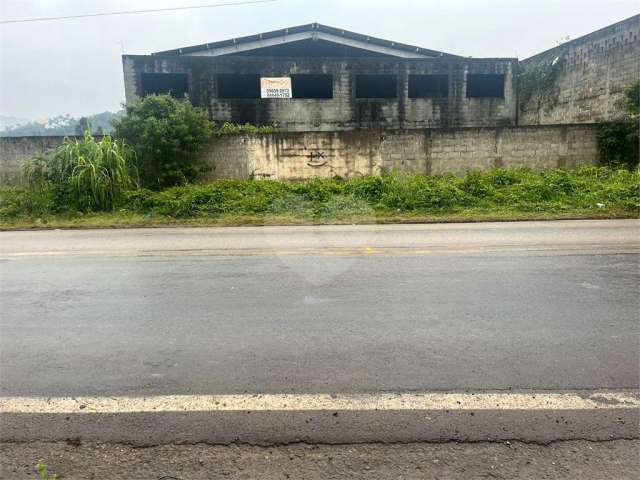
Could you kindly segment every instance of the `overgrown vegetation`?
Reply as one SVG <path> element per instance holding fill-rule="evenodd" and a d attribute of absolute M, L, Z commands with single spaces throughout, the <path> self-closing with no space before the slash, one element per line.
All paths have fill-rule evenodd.
<path fill-rule="evenodd" d="M 120 138 L 116 140 L 108 135 L 99 140 L 92 137 L 90 121 L 85 119 L 77 124 L 78 129 L 84 128 L 83 138 L 66 138 L 61 146 L 51 153 L 30 159 L 22 167 L 23 185 L 29 193 L 21 194 L 19 189 L 3 189 L 4 204 L 12 211 L 16 208 L 15 201 L 22 202 L 21 210 L 29 215 L 71 214 L 82 212 L 108 211 L 121 206 L 126 192 L 136 191 L 139 184 L 148 189 L 156 190 L 194 182 L 201 172 L 198 156 L 213 134 L 220 135 L 270 133 L 276 130 L 276 126 L 259 126 L 225 123 L 218 130 L 203 110 L 194 107 L 186 100 L 178 100 L 166 95 L 146 97 L 126 109 L 126 115 L 114 123 L 116 133 Z"/>
<path fill-rule="evenodd" d="M 82 139 L 68 139 L 50 155 L 33 158 L 23 165 L 23 177 L 30 194 L 24 198 L 26 209 L 39 209 L 48 208 L 53 212 L 63 212 L 67 210 L 84 212 L 110 210 L 121 203 L 125 192 L 137 187 L 135 177 L 132 173 L 131 164 L 132 153 L 122 141 L 113 139 L 108 135 L 97 141 L 88 130 Z"/>
<path fill-rule="evenodd" d="M 640 171 L 627 168 L 629 158 L 637 158 L 637 132 L 639 88 L 638 83 L 627 90 L 624 101 L 629 114 L 619 123 L 613 122 L 602 127 L 599 138 L 603 156 L 609 160 L 609 167 L 586 167 L 576 170 L 495 169 L 485 172 L 470 172 L 465 176 L 388 175 L 377 177 L 314 179 L 296 182 L 265 180 L 218 180 L 204 184 L 193 184 L 201 172 L 197 157 L 213 135 L 273 133 L 278 126 L 258 126 L 227 123 L 218 128 L 209 120 L 206 112 L 193 106 L 186 100 L 178 100 L 166 95 L 146 97 L 127 108 L 125 116 L 114 124 L 118 140 L 107 136 L 97 141 L 88 130 L 81 139 L 69 138 L 50 155 L 35 158 L 24 165 L 22 186 L 0 188 L 0 222 L 5 226 L 149 224 L 176 223 L 302 223 L 423 221 L 449 219 L 503 219 L 589 217 L 636 217 L 640 208 Z"/>
<path fill-rule="evenodd" d="M 159 189 L 193 182 L 198 176 L 202 168 L 198 156 L 210 139 L 215 125 L 209 120 L 207 112 L 194 106 L 187 100 L 177 100 L 168 95 L 146 96 L 126 109 L 125 116 L 114 122 L 115 136 L 122 139 L 134 148 L 141 182 L 146 188 Z"/>
<path fill-rule="evenodd" d="M 238 124 L 226 122 L 221 127 L 215 129 L 215 134 L 219 136 L 229 135 L 250 134 L 267 134 L 274 133 L 278 131 L 277 125 L 260 125 L 258 126 L 247 123 L 243 124 Z"/>
<path fill-rule="evenodd" d="M 614 166 L 624 165 L 630 168 L 636 168 L 639 162 L 640 98 L 640 79 L 625 89 L 624 95 L 620 101 L 618 106 L 623 113 L 621 118 L 601 124 L 599 128 L 598 137 L 599 149 L 604 163 Z"/>
<path fill-rule="evenodd" d="M 519 101 L 520 107 L 523 108 L 531 99 L 536 98 L 539 106 L 543 103 L 554 101 L 556 94 L 556 83 L 558 78 L 564 67 L 565 61 L 566 53 L 561 49 L 554 55 L 548 55 L 536 61 L 529 63 L 520 70 L 517 77 Z"/>
<path fill-rule="evenodd" d="M 609 215 L 633 217 L 638 215 L 640 204 L 640 172 L 600 167 L 585 167 L 577 170 L 556 169 L 539 172 L 522 169 L 496 169 L 482 173 L 472 171 L 464 177 L 447 176 L 433 177 L 420 175 L 319 179 L 296 182 L 282 182 L 270 180 L 218 180 L 205 184 L 179 186 L 156 192 L 146 189 L 136 189 L 128 192 L 120 207 L 110 219 L 110 223 L 118 223 L 116 218 L 135 219 L 136 224 L 190 221 L 198 220 L 213 223 L 330 223 L 335 221 L 366 222 L 423 219 L 427 217 L 456 218 L 467 215 L 471 218 L 548 218 L 573 216 L 584 217 Z M 56 220 L 56 211 L 46 198 L 39 196 L 38 192 L 4 187 L 0 192 L 0 220 L 6 224 L 27 223 L 42 225 Z M 68 215 L 66 219 L 79 219 L 83 215 Z"/>

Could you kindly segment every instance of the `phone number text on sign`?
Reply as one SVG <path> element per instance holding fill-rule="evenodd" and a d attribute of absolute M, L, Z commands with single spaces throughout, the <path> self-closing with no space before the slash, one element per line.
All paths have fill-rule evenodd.
<path fill-rule="evenodd" d="M 261 78 L 261 98 L 292 98 L 291 79 L 290 77 L 274 78 Z"/>
<path fill-rule="evenodd" d="M 290 89 L 264 89 L 262 92 L 262 98 L 290 98 L 292 97 Z"/>

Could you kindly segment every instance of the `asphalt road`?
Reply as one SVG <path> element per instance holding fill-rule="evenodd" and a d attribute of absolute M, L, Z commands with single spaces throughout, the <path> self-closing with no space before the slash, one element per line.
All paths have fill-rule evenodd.
<path fill-rule="evenodd" d="M 639 221 L 530 222 L 507 224 L 385 226 L 368 227 L 298 227 L 6 232 L 0 234 L 1 318 L 0 329 L 0 395 L 45 397 L 252 394 L 353 394 L 382 392 L 627 390 L 639 388 Z"/>
<path fill-rule="evenodd" d="M 281 479 L 320 480 L 369 479 L 384 480 L 492 479 L 601 480 L 606 479 L 637 480 L 640 472 L 639 441 L 619 440 L 599 443 L 582 441 L 557 442 L 547 446 L 514 442 L 500 443 L 465 443 L 381 445 L 377 444 L 351 445 L 294 445 L 264 448 L 251 446 L 165 445 L 140 449 L 128 445 L 49 443 L 36 442 L 30 443 L 0 444 L 0 473 L 10 480 L 32 480 L 38 477 L 35 471 L 35 463 L 41 458 L 62 479 L 156 480 Z"/>
<path fill-rule="evenodd" d="M 129 395 L 221 393 L 284 393 L 491 389 L 581 389 L 638 388 L 639 280 L 637 244 L 638 222 L 578 222 L 548 223 L 468 225 L 460 236 L 459 226 L 354 228 L 359 240 L 352 246 L 348 228 L 275 228 L 265 242 L 260 229 L 153 230 L 2 233 L 2 251 L 23 255 L 5 256 L 2 265 L 0 361 L 2 368 L 0 395 Z M 322 243 L 331 248 L 414 248 L 439 252 L 418 254 L 350 254 L 324 256 L 319 252 L 295 256 L 295 248 L 321 248 Z M 198 255 L 198 249 L 212 250 L 206 241 L 245 251 L 243 256 Z M 132 249 L 138 239 L 147 253 L 152 250 L 144 242 L 162 245 L 168 255 L 138 256 Z M 249 247 L 271 248 L 275 254 L 246 255 Z M 107 253 L 78 255 L 88 245 Z M 42 248 L 57 255 L 42 256 Z M 451 241 L 458 234 L 463 242 Z"/>

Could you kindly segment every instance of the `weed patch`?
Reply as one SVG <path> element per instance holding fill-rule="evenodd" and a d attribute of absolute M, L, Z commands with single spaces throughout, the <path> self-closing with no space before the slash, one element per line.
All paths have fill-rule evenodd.
<path fill-rule="evenodd" d="M 501 218 L 510 219 L 543 217 L 550 215 L 560 218 L 574 215 L 602 218 L 610 212 L 611 216 L 637 217 L 640 207 L 640 171 L 602 167 L 584 167 L 576 170 L 555 169 L 543 171 L 520 169 L 496 169 L 485 172 L 470 172 L 465 177 L 410 175 L 404 176 L 390 175 L 375 177 L 315 179 L 297 182 L 285 182 L 270 180 L 238 180 L 222 179 L 203 184 L 190 184 L 171 188 L 157 192 L 141 189 L 127 191 L 117 209 L 110 214 L 109 219 L 136 219 L 135 222 L 162 223 L 182 222 L 221 224 L 327 223 L 350 221 L 405 221 L 435 218 Z M 51 224 L 63 218 L 70 222 L 85 218 L 88 214 L 69 212 L 63 215 L 56 208 L 55 192 L 0 187 L 0 221 L 4 224 Z"/>

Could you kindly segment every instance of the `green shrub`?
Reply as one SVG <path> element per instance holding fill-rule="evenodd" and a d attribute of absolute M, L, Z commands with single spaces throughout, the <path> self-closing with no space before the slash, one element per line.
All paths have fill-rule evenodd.
<path fill-rule="evenodd" d="M 188 100 L 177 100 L 166 94 L 157 96 L 146 96 L 134 104 L 126 107 L 126 115 L 114 122 L 115 136 L 123 139 L 135 149 L 140 176 L 143 186 L 154 189 L 159 189 L 191 182 L 196 179 L 202 168 L 199 155 L 210 139 L 214 125 L 209 119 L 207 112 L 190 104 Z"/>
<path fill-rule="evenodd" d="M 597 204 L 608 206 L 614 206 L 638 211 L 640 207 L 640 173 L 637 169 L 633 171 L 623 168 L 616 169 L 604 168 L 586 167 L 579 170 L 579 179 L 580 184 L 578 188 L 579 194 L 572 200 L 578 204 L 587 207 Z"/>
<path fill-rule="evenodd" d="M 500 188 L 514 185 L 521 182 L 527 170 L 501 168 L 497 168 L 488 171 L 482 175 L 489 183 L 489 184 L 495 188 Z"/>
<path fill-rule="evenodd" d="M 221 189 L 211 186 L 202 186 L 189 185 L 182 187 L 175 187 L 156 193 L 151 200 L 151 204 L 155 213 L 181 218 L 201 216 L 207 214 L 218 214 L 223 213 L 222 205 L 223 195 Z"/>
<path fill-rule="evenodd" d="M 370 216 L 373 212 L 371 205 L 364 200 L 354 195 L 344 195 L 340 194 L 332 197 L 317 208 L 314 213 L 319 217 L 328 218 L 363 217 Z"/>
<path fill-rule="evenodd" d="M 58 210 L 76 209 L 81 211 L 104 210 L 111 210 L 121 202 L 126 191 L 136 185 L 135 176 L 132 176 L 131 159 L 131 152 L 123 142 L 106 136 L 98 141 L 87 131 L 82 139 L 65 139 L 63 144 L 50 155 L 37 157 L 25 163 L 23 167 L 23 178 L 30 191 L 51 191 L 54 203 Z"/>
<path fill-rule="evenodd" d="M 624 95 L 617 104 L 624 113 L 622 117 L 599 125 L 598 138 L 598 144 L 603 163 L 612 167 L 625 166 L 629 168 L 635 168 L 639 165 L 640 117 L 640 79 L 625 88 Z"/>
<path fill-rule="evenodd" d="M 624 111 L 633 119 L 638 120 L 638 116 L 640 115 L 640 80 L 636 80 L 635 82 L 627 86 L 624 90 L 624 96 L 620 100 L 618 106 Z"/>
<path fill-rule="evenodd" d="M 146 208 L 151 208 L 157 213 L 181 218 L 203 216 L 213 216 L 223 214 L 258 214 L 268 212 L 275 200 L 286 195 L 286 184 L 281 182 L 269 181 L 239 180 L 218 180 L 207 184 L 179 186 L 155 194 L 145 201 Z"/>
<path fill-rule="evenodd" d="M 389 177 L 367 176 L 365 177 L 358 177 L 348 180 L 345 186 L 345 192 L 354 195 L 359 198 L 375 203 L 379 202 L 384 191 L 386 181 L 387 181 Z"/>
<path fill-rule="evenodd" d="M 378 205 L 387 209 L 403 211 L 420 211 L 441 210 L 463 205 L 465 201 L 465 193 L 458 187 L 459 179 L 453 176 L 441 177 L 434 177 L 416 175 L 412 176 L 405 176 L 391 177 L 391 181 L 387 185 Z"/>
<path fill-rule="evenodd" d="M 487 181 L 488 179 L 487 175 L 474 171 L 469 171 L 460 185 L 460 189 L 472 198 L 481 199 L 493 196 L 495 188 L 493 181 Z"/>
<path fill-rule="evenodd" d="M 636 121 L 625 119 L 608 122 L 600 125 L 599 124 L 597 137 L 599 150 L 604 164 L 612 166 L 627 166 L 632 169 L 638 165 L 638 125 Z"/>
<path fill-rule="evenodd" d="M 269 134 L 277 131 L 277 125 L 264 125 L 256 126 L 248 123 L 242 124 L 238 124 L 226 122 L 220 128 L 215 131 L 215 134 L 219 136 L 227 135 L 252 134 Z"/>
<path fill-rule="evenodd" d="M 312 218 L 316 212 L 314 203 L 300 195 L 294 194 L 288 194 L 284 196 L 276 198 L 271 202 L 265 213 L 268 215 L 287 216 L 293 216 L 301 218 Z"/>
<path fill-rule="evenodd" d="M 9 220 L 23 217 L 34 219 L 47 217 L 56 211 L 54 203 L 54 196 L 51 189 L 42 189 L 35 191 L 31 191 L 18 187 L 2 187 L 0 190 L 0 220 Z"/>
<path fill-rule="evenodd" d="M 572 171 L 560 169 L 550 169 L 540 173 L 540 176 L 547 185 L 547 187 L 552 194 L 557 195 L 570 195 L 576 191 L 576 182 Z"/>
<path fill-rule="evenodd" d="M 134 211 L 144 211 L 152 209 L 154 205 L 153 202 L 153 196 L 154 192 L 148 189 L 142 188 L 137 189 L 128 191 L 125 194 L 123 203 L 130 209 Z"/>
<path fill-rule="evenodd" d="M 344 180 L 337 178 L 329 179 L 315 178 L 308 180 L 302 181 L 289 184 L 289 190 L 293 193 L 302 197 L 307 201 L 318 203 L 323 203 L 335 195 L 344 193 L 345 185 Z"/>

